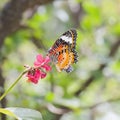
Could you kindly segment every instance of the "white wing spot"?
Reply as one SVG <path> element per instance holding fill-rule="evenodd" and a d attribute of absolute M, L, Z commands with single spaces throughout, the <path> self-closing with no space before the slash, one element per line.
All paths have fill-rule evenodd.
<path fill-rule="evenodd" d="M 70 37 L 64 36 L 59 37 L 66 42 L 70 42 L 68 43 L 72 44 L 72 38 Z"/>

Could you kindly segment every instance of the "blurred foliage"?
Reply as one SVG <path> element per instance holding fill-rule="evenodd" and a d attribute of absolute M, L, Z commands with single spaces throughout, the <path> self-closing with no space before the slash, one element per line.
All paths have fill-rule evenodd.
<path fill-rule="evenodd" d="M 0 55 L 5 57 L 5 61 L 2 65 L 3 73 L 6 80 L 5 88 L 7 89 L 24 69 L 24 64 L 32 65 L 36 55 L 39 53 L 46 55 L 47 51 L 59 37 L 61 34 L 71 28 L 73 28 L 77 21 L 79 21 L 79 25 L 77 27 L 78 36 L 77 43 L 77 50 L 79 55 L 79 59 L 78 63 L 74 65 L 74 70 L 72 73 L 68 74 L 64 72 L 58 73 L 54 65 L 53 65 L 51 73 L 44 80 L 40 80 L 39 84 L 35 85 L 27 83 L 24 77 L 19 84 L 11 91 L 7 97 L 7 107 L 24 107 L 34 109 L 39 111 L 42 113 L 44 120 L 58 120 L 58 118 L 61 120 L 107 120 L 112 119 L 116 120 L 120 119 L 120 100 L 113 102 L 106 102 L 95 107 L 91 108 L 89 107 L 91 106 L 108 99 L 120 97 L 119 89 L 120 83 L 120 47 L 116 52 L 115 56 L 109 56 L 109 52 L 112 50 L 112 45 L 120 39 L 120 0 L 66 0 L 57 0 L 52 3 L 44 6 L 40 6 L 33 11 L 29 10 L 24 13 L 23 18 L 21 22 L 21 29 L 6 38 L 4 46 L 2 48 L 2 55 Z M 95 76 L 94 80 L 90 86 L 85 90 L 84 90 L 80 96 L 75 96 L 74 94 L 83 84 L 89 77 L 94 75 Z M 68 108 L 69 112 L 64 112 L 60 115 L 59 110 L 57 115 L 57 110 L 48 105 L 50 104 L 55 106 L 53 107 L 64 108 Z M 106 67 L 102 71 L 98 69 L 101 64 L 106 64 Z M 7 1 L 1 2 L 2 4 L 0 7 L 2 9 Z M 80 17 L 73 19 L 75 14 Z M 35 45 L 36 40 L 39 44 Z"/>

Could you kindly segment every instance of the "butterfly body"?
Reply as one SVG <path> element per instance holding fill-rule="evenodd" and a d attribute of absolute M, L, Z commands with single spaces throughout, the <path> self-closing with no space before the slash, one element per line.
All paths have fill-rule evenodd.
<path fill-rule="evenodd" d="M 76 30 L 70 30 L 68 31 L 63 34 L 62 35 L 54 44 L 50 49 L 48 52 L 48 54 L 51 60 L 55 65 L 57 69 L 59 72 L 65 70 L 63 71 L 70 72 L 73 70 L 71 66 L 71 64 L 76 63 L 77 61 L 77 53 L 75 49 L 76 45 L 76 41 L 77 35 Z"/>

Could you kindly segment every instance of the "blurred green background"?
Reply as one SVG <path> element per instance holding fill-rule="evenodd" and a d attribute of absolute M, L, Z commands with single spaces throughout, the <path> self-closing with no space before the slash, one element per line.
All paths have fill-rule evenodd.
<path fill-rule="evenodd" d="M 0 78 L 1 92 L 3 85 L 5 90 L 10 86 L 24 69 L 24 64 L 33 65 L 34 60 L 37 54 L 41 54 L 46 55 L 47 51 L 60 36 L 64 32 L 72 28 L 76 28 L 78 33 L 77 44 L 77 50 L 79 57 L 78 63 L 73 65 L 74 67 L 74 71 L 68 74 L 64 72 L 59 73 L 53 64 L 52 68 L 52 72 L 48 73 L 46 78 L 39 81 L 38 85 L 31 84 L 26 82 L 27 78 L 23 77 L 21 80 L 11 92 L 7 96 L 5 100 L 1 102 L 1 106 L 8 107 L 24 107 L 34 109 L 40 111 L 42 115 L 44 120 L 120 120 L 120 52 L 120 0 L 53 0 L 48 4 L 38 5 L 32 8 L 27 9 L 23 12 L 20 22 L 21 27 L 15 31 L 6 36 L 4 40 L 4 44 L 1 45 L 0 52 Z M 7 3 L 14 0 L 5 0 L 0 1 L 0 5 L 1 13 Z M 9 120 L 9 116 L 7 119 Z"/>

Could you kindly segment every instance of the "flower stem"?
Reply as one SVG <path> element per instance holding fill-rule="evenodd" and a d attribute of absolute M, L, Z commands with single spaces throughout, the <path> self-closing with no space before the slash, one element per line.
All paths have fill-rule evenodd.
<path fill-rule="evenodd" d="M 25 73 L 29 71 L 27 70 L 23 72 L 22 72 L 13 84 L 1 95 L 3 96 L 0 96 L 0 102 L 8 93 L 18 82 Z"/>

